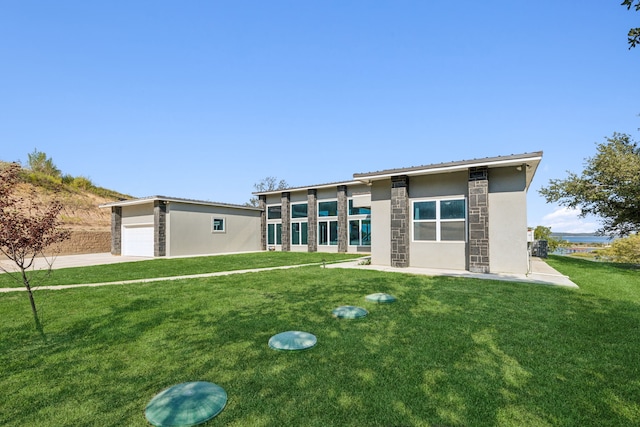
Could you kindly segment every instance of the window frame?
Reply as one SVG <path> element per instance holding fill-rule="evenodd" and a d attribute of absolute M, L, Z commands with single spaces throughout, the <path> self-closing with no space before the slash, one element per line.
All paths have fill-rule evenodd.
<path fill-rule="evenodd" d="M 226 233 L 226 217 L 224 216 L 212 216 L 211 227 L 211 232 L 214 233 L 218 234 Z M 216 229 L 216 221 L 221 221 L 222 226 L 221 229 Z"/>
<path fill-rule="evenodd" d="M 274 203 L 266 206 L 266 236 L 267 246 L 273 247 L 282 245 L 282 204 L 280 203 Z M 269 215 L 270 209 L 275 207 L 280 208 L 280 216 L 277 218 L 270 218 Z M 270 228 L 272 228 L 273 232 L 273 241 L 269 241 L 272 235 Z"/>
<path fill-rule="evenodd" d="M 425 242 L 446 243 L 468 243 L 468 201 L 466 196 L 462 195 L 452 196 L 432 198 L 411 199 L 411 242 L 421 243 Z M 464 214 L 462 218 L 444 219 L 441 218 L 441 203 L 448 201 L 456 201 L 461 199 L 464 203 Z M 464 236 L 462 240 L 442 240 L 442 225 L 447 223 L 463 223 L 464 231 Z M 415 204 L 422 202 L 435 202 L 436 211 L 434 219 L 415 219 Z M 436 235 L 434 240 L 418 239 L 415 238 L 415 229 L 417 223 L 430 223 L 435 224 L 435 231 Z"/>
<path fill-rule="evenodd" d="M 308 202 L 299 202 L 297 203 L 291 203 L 290 208 L 290 244 L 293 246 L 308 246 Z M 304 205 L 307 207 L 305 216 L 294 216 L 294 206 L 299 206 Z M 296 231 L 296 226 L 298 228 Z"/>
<path fill-rule="evenodd" d="M 348 228 L 347 233 L 348 245 L 354 247 L 371 247 L 371 207 L 363 208 L 353 208 L 353 198 L 349 198 L 347 203 L 348 221 Z M 358 244 L 352 244 L 352 223 L 357 221 L 358 225 Z M 368 222 L 369 235 L 369 239 L 368 243 L 363 243 L 363 222 Z M 360 210 L 364 210 L 365 212 L 361 214 Z M 352 213 L 358 209 L 358 213 Z"/>

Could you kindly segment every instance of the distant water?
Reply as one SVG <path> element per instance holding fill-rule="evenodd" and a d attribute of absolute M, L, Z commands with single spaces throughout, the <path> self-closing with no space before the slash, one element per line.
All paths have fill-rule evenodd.
<path fill-rule="evenodd" d="M 555 238 L 559 238 L 568 242 L 573 243 L 590 243 L 607 244 L 612 242 L 614 238 L 607 236 L 568 236 L 556 235 Z"/>

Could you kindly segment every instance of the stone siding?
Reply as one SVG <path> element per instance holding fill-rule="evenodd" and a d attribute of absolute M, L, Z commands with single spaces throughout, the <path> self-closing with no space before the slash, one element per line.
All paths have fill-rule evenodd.
<path fill-rule="evenodd" d="M 122 207 L 116 206 L 111 208 L 111 255 L 121 255 L 122 247 Z"/>
<path fill-rule="evenodd" d="M 317 252 L 318 247 L 317 242 L 318 242 L 317 237 L 317 189 L 308 189 L 307 200 L 308 206 L 307 210 L 308 214 L 308 252 Z"/>
<path fill-rule="evenodd" d="M 290 251 L 291 247 L 290 240 L 291 242 L 290 233 L 290 192 L 283 192 L 281 199 L 282 204 L 281 207 L 281 214 L 282 228 L 281 233 L 282 247 L 282 251 Z"/>
<path fill-rule="evenodd" d="M 486 273 L 490 273 L 489 242 L 489 223 L 488 170 L 486 167 L 470 168 L 469 173 L 468 189 L 469 193 L 468 220 L 469 220 L 469 253 L 468 268 L 470 272 Z"/>
<path fill-rule="evenodd" d="M 166 216 L 167 206 L 164 201 L 154 201 L 154 256 L 157 257 L 166 256 Z"/>
<path fill-rule="evenodd" d="M 410 264 L 410 232 L 409 209 L 409 178 L 406 176 L 395 176 L 391 178 L 391 267 L 408 267 Z"/>
<path fill-rule="evenodd" d="M 337 198 L 338 220 L 338 252 L 346 253 L 348 249 L 348 209 L 347 190 L 347 186 L 342 185 L 337 187 Z"/>

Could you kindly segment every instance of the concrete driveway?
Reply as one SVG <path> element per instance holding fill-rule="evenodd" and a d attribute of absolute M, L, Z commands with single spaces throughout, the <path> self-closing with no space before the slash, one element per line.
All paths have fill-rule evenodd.
<path fill-rule="evenodd" d="M 108 264 L 154 259 L 149 257 L 115 256 L 108 253 L 97 253 L 93 254 L 63 255 L 45 259 L 43 258 L 36 258 L 34 265 L 34 269 L 46 269 L 49 262 L 53 261 L 52 269 Z M 8 260 L 0 260 L 0 268 L 10 272 L 18 270 L 14 263 Z"/>

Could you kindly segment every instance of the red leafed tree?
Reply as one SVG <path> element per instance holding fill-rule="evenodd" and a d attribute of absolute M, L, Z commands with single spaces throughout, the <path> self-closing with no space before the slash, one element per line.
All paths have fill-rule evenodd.
<path fill-rule="evenodd" d="M 68 230 L 61 228 L 58 216 L 63 206 L 58 201 L 46 202 L 39 202 L 33 197 L 29 199 L 15 195 L 21 168 L 18 164 L 12 163 L 7 165 L 0 165 L 0 252 L 10 260 L 18 267 L 17 271 L 0 268 L 21 282 L 26 288 L 37 329 L 42 333 L 42 326 L 40 322 L 32 290 L 32 269 L 36 257 L 45 257 L 44 250 L 53 245 L 69 238 L 70 234 Z M 52 270 L 52 262 L 47 260 L 48 271 Z"/>

